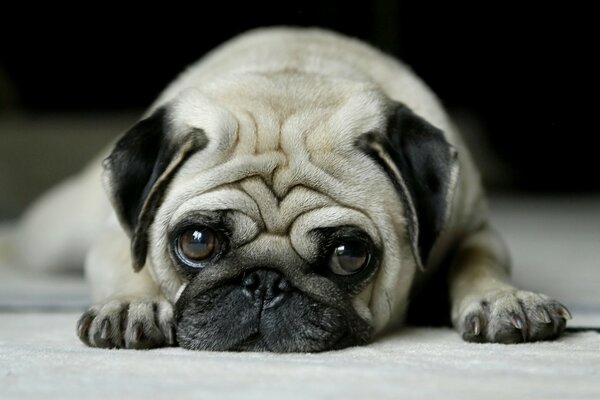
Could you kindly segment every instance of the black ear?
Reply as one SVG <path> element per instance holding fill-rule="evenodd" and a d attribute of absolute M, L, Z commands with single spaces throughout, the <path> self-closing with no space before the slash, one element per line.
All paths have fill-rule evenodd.
<path fill-rule="evenodd" d="M 132 258 L 134 268 L 137 272 L 144 266 L 147 252 L 147 231 L 162 200 L 172 178 L 183 163 L 193 152 L 205 147 L 207 140 L 203 132 L 195 130 L 178 141 L 171 138 L 169 134 L 169 121 L 167 109 L 163 107 L 158 109 L 149 117 L 140 121 L 119 139 L 110 155 L 104 162 L 106 186 L 112 201 L 116 213 L 122 225 L 131 237 Z"/>
<path fill-rule="evenodd" d="M 414 255 L 418 265 L 422 268 L 426 266 L 431 249 L 446 223 L 458 172 L 457 152 L 446 140 L 442 131 L 414 113 L 406 106 L 398 103 L 389 117 L 385 135 L 370 133 L 363 135 L 358 142 L 359 147 L 375 160 L 390 177 L 404 204 L 407 227 L 407 233 L 412 245 Z"/>

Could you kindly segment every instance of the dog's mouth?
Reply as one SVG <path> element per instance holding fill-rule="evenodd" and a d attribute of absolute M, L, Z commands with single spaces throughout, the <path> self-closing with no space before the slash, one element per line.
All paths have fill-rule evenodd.
<path fill-rule="evenodd" d="M 316 352 L 336 349 L 365 342 L 351 333 L 350 318 L 339 308 L 318 301 L 292 287 L 273 271 L 266 271 L 258 274 L 242 283 L 232 283 L 214 288 L 193 297 L 187 296 L 187 301 L 178 301 L 176 305 L 177 331 L 177 339 L 180 347 L 196 350 L 233 351 L 312 352 Z"/>
<path fill-rule="evenodd" d="M 238 345 L 234 346 L 229 350 L 233 351 L 268 351 L 268 348 L 265 343 L 261 335 L 257 332 L 252 334 Z"/>
<path fill-rule="evenodd" d="M 239 344 L 230 348 L 229 351 L 250 352 L 264 352 L 268 351 L 283 352 L 280 350 L 273 350 L 261 334 L 257 332 L 248 337 Z M 328 347 L 324 347 L 320 349 L 314 349 L 310 350 L 306 349 L 291 349 L 286 352 L 315 352 L 341 349 L 346 347 L 364 344 L 364 342 L 350 335 L 346 331 Z"/>

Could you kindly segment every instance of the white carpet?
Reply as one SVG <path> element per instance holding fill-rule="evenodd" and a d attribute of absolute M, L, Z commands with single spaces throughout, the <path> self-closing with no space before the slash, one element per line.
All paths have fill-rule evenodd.
<path fill-rule="evenodd" d="M 1 398 L 76 399 L 103 398 L 152 399 L 161 398 L 184 399 L 188 398 L 325 399 L 337 398 L 378 399 L 472 399 L 491 398 L 508 399 L 512 393 L 520 399 L 533 398 L 545 399 L 600 398 L 600 335 L 593 333 L 569 334 L 559 341 L 521 345 L 475 345 L 462 342 L 453 331 L 438 329 L 408 329 L 366 347 L 319 354 L 221 353 L 195 352 L 174 348 L 146 351 L 124 350 L 103 350 L 86 348 L 74 337 L 74 325 L 78 314 L 63 314 L 1 315 L 3 328 L 0 334 Z"/>
<path fill-rule="evenodd" d="M 0 267 L 0 399 L 141 398 L 198 399 L 202 398 L 319 399 L 510 399 L 600 399 L 600 334 L 593 332 L 571 333 L 554 342 L 515 345 L 465 344 L 453 331 L 446 329 L 408 328 L 365 347 L 317 354 L 222 353 L 196 352 L 173 348 L 148 351 L 89 349 L 79 342 L 75 335 L 75 323 L 86 302 L 85 287 L 78 277 L 46 277 L 31 275 L 5 265 Z M 569 326 L 600 326 L 600 197 L 566 200 L 499 198 L 492 202 L 496 224 L 509 243 L 515 260 L 515 281 L 525 288 L 540 290 L 563 301 L 575 315 Z"/>

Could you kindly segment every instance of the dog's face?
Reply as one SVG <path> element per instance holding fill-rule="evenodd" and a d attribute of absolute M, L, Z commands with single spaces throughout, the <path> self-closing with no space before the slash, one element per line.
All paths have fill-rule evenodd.
<path fill-rule="evenodd" d="M 444 224 L 456 175 L 455 155 L 440 130 L 367 85 L 290 73 L 269 76 L 247 75 L 232 81 L 215 82 L 201 90 L 187 90 L 156 109 L 121 138 L 106 163 L 106 179 L 116 212 L 131 237 L 134 268 L 147 267 L 167 298 L 175 303 L 178 342 L 184 348 L 214 350 L 322 351 L 365 342 L 404 310 L 415 270 L 426 264 L 427 256 Z"/>

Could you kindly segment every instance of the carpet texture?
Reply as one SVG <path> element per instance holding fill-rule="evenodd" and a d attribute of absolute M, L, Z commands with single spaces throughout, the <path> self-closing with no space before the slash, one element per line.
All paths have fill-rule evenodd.
<path fill-rule="evenodd" d="M 366 347 L 316 354 L 225 353 L 195 352 L 174 348 L 146 351 L 93 349 L 84 347 L 74 336 L 74 323 L 78 314 L 52 314 L 2 315 L 3 327 L 0 337 L 0 362 L 2 366 L 1 398 L 37 398 L 42 399 L 87 398 L 123 398 L 132 399 L 167 398 L 180 399 L 193 398 L 320 399 L 341 398 L 374 399 L 427 399 L 438 398 L 453 399 L 514 398 L 566 399 L 571 398 L 600 399 L 600 335 L 593 333 L 568 334 L 559 341 L 512 346 L 489 344 L 473 345 L 464 342 L 450 329 L 406 329 Z"/>
<path fill-rule="evenodd" d="M 140 399 L 157 398 L 340 399 L 600 399 L 600 334 L 595 332 L 568 333 L 557 341 L 510 345 L 465 343 L 450 329 L 408 327 L 363 347 L 316 354 L 226 353 L 196 352 L 173 348 L 144 351 L 90 349 L 81 344 L 75 335 L 75 323 L 88 301 L 85 286 L 79 276 L 34 276 L 5 263 L 0 268 L 0 399 L 98 399 L 115 398 Z M 495 198 L 492 202 L 494 221 L 510 246 L 514 261 L 514 280 L 520 287 L 542 291 L 562 301 L 575 315 L 569 326 L 600 327 L 600 198 L 562 199 Z"/>

